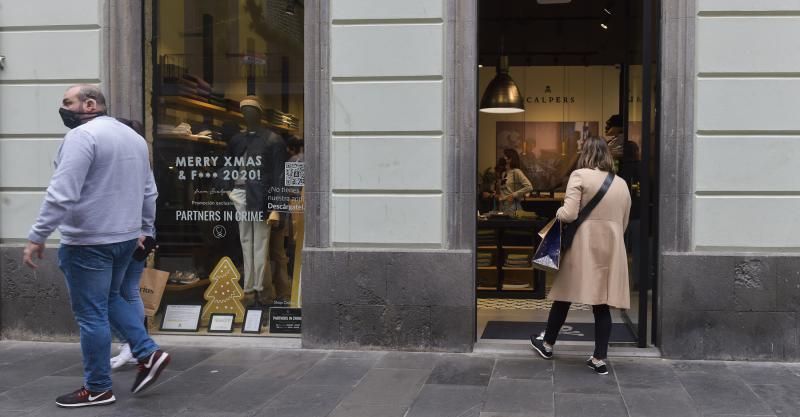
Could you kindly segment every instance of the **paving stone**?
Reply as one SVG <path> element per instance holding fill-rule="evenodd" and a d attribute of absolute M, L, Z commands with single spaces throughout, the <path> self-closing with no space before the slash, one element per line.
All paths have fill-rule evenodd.
<path fill-rule="evenodd" d="M 585 394 L 555 393 L 555 417 L 623 417 L 628 415 L 624 402 L 620 395 L 595 394 Z"/>
<path fill-rule="evenodd" d="M 377 369 L 371 369 L 352 392 L 342 401 L 342 405 L 387 405 L 407 407 L 411 404 L 429 375 L 431 371 L 423 370 Z"/>
<path fill-rule="evenodd" d="M 622 389 L 622 395 L 631 417 L 700 417 L 690 397 L 683 387 L 676 388 L 626 388 Z"/>
<path fill-rule="evenodd" d="M 210 393 L 187 407 L 186 412 L 198 414 L 209 413 L 248 414 L 265 407 L 267 403 L 288 387 L 292 382 L 285 379 L 264 377 L 256 378 L 245 378 L 239 377 L 224 386 Z"/>
<path fill-rule="evenodd" d="M 48 403 L 54 403 L 56 398 L 61 395 L 71 392 L 79 388 L 83 385 L 83 381 L 79 378 L 55 376 L 47 376 L 36 379 L 29 383 L 10 390 L 0 395 L 0 414 L 4 415 L 6 411 L 26 411 L 31 412 L 39 408 Z"/>
<path fill-rule="evenodd" d="M 772 411 L 779 417 L 800 417 L 800 391 L 796 385 L 750 385 L 753 390 L 763 401 L 769 405 Z"/>
<path fill-rule="evenodd" d="M 494 364 L 494 360 L 485 358 L 474 357 L 463 355 L 448 355 L 441 358 L 434 368 L 426 384 L 476 385 L 479 386 L 487 386 L 491 376 Z"/>
<path fill-rule="evenodd" d="M 203 361 L 201 362 L 205 365 L 229 365 L 260 364 L 268 358 L 276 353 L 277 351 L 266 349 L 252 349 L 232 348 L 218 351 Z"/>
<path fill-rule="evenodd" d="M 281 378 L 295 380 L 301 377 L 309 371 L 312 367 L 326 356 L 326 353 L 300 350 L 288 350 L 286 351 L 278 351 L 258 363 L 249 365 L 252 367 L 242 376 L 250 378 L 255 378 L 263 376 Z"/>
<path fill-rule="evenodd" d="M 16 386 L 27 384 L 29 382 L 45 376 L 48 376 L 81 363 L 81 354 L 76 344 L 71 348 L 65 348 L 37 350 L 35 355 L 31 356 L 24 356 L 25 359 L 14 361 L 0 368 L 0 374 L 5 381 L 13 381 Z"/>
<path fill-rule="evenodd" d="M 340 404 L 330 415 L 330 417 L 404 417 L 408 409 L 408 406 L 375 405 L 357 404 L 349 404 L 351 405 Z"/>
<path fill-rule="evenodd" d="M 775 384 L 796 386 L 800 390 L 800 375 L 795 374 L 792 370 L 783 364 L 777 363 L 759 363 L 757 364 L 737 362 L 728 364 L 727 367 L 744 381 L 747 385 L 768 385 Z"/>
<path fill-rule="evenodd" d="M 713 372 L 679 372 L 678 375 L 682 383 L 693 400 L 695 405 L 702 414 L 744 414 L 757 415 L 761 414 L 768 415 L 773 412 L 749 388 L 746 384 L 725 368 L 721 371 Z"/>
<path fill-rule="evenodd" d="M 554 361 L 554 382 L 555 392 L 562 393 L 599 394 L 619 395 L 619 388 L 613 370 L 613 365 L 609 363 L 610 371 L 608 375 L 599 375 L 585 365 L 585 359 L 579 358 L 564 358 Z"/>
<path fill-rule="evenodd" d="M 492 379 L 487 390 L 485 403 L 482 410 L 486 412 L 517 413 L 526 413 L 525 415 L 532 417 L 548 417 L 554 415 L 553 386 L 550 380 L 543 381 L 500 379 Z"/>
<path fill-rule="evenodd" d="M 377 362 L 379 360 L 386 355 L 386 352 L 376 351 L 333 351 L 328 354 L 327 358 L 337 359 L 352 359 L 373 360 Z"/>
<path fill-rule="evenodd" d="M 480 412 L 485 392 L 485 387 L 465 385 L 466 386 L 452 385 L 445 385 L 436 384 L 432 385 L 425 385 L 407 414 L 406 417 L 458 417 L 470 415 L 478 416 Z"/>
<path fill-rule="evenodd" d="M 225 385 L 245 372 L 246 368 L 230 366 L 210 366 L 200 365 L 190 369 L 162 383 L 156 387 L 150 388 L 119 404 L 125 407 L 144 413 L 155 415 L 171 416 L 180 413 L 192 405 L 201 401 L 211 393 Z"/>
<path fill-rule="evenodd" d="M 440 354 L 407 352 L 389 352 L 379 360 L 374 368 L 414 369 L 421 369 L 432 370 L 435 366 L 441 356 Z"/>
<path fill-rule="evenodd" d="M 187 370 L 199 364 L 214 355 L 221 353 L 219 349 L 192 347 L 180 347 L 168 346 L 162 348 L 171 355 L 169 369 L 179 371 Z"/>
<path fill-rule="evenodd" d="M 352 387 L 343 385 L 294 385 L 280 393 L 263 408 L 255 413 L 254 416 L 267 417 L 308 417 L 327 416 L 352 389 Z"/>
<path fill-rule="evenodd" d="M 497 359 L 491 379 L 523 379 L 546 380 L 552 382 L 553 372 L 553 361 L 548 361 L 537 359 Z"/>
<path fill-rule="evenodd" d="M 653 389 L 659 388 L 668 389 L 683 389 L 674 369 L 669 362 L 660 360 L 652 360 L 648 361 L 625 359 L 614 359 L 613 366 L 616 377 L 621 388 L 630 388 Z"/>
<path fill-rule="evenodd" d="M 374 360 L 346 359 L 325 359 L 320 361 L 315 365 L 304 375 L 296 383 L 300 385 L 346 385 L 351 387 L 356 385 L 364 376 L 374 364 Z"/>

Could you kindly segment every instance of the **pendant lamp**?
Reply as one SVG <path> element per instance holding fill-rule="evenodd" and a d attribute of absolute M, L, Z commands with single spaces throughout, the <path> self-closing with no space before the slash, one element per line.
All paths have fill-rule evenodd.
<path fill-rule="evenodd" d="M 508 56 L 504 56 L 501 51 L 501 55 L 498 62 L 496 75 L 490 83 L 484 93 L 480 103 L 480 111 L 485 113 L 506 114 L 524 112 L 524 99 L 518 87 L 509 74 L 509 63 Z"/>

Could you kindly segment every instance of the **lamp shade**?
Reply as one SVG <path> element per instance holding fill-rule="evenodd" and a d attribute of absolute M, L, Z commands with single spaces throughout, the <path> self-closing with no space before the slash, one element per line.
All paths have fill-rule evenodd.
<path fill-rule="evenodd" d="M 480 104 L 480 112 L 495 113 L 503 114 L 524 112 L 524 99 L 518 87 L 508 73 L 508 56 L 501 56 L 496 75 L 487 87 L 482 97 Z"/>

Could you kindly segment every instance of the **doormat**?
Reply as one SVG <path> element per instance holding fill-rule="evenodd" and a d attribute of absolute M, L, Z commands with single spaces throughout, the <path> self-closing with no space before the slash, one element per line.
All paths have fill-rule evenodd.
<path fill-rule="evenodd" d="M 522 340 L 529 340 L 531 335 L 537 335 L 544 331 L 546 327 L 546 322 L 525 322 L 503 321 L 489 321 L 480 339 L 499 339 Z M 566 323 L 561 329 L 557 340 L 568 341 L 594 341 L 594 323 Z M 611 332 L 610 341 L 615 343 L 636 342 L 636 338 L 627 325 L 620 323 L 613 323 Z"/>

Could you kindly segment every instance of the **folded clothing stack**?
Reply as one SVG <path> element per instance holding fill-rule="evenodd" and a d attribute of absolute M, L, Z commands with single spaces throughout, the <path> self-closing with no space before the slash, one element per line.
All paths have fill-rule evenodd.
<path fill-rule="evenodd" d="M 480 267 L 485 267 L 492 266 L 492 254 L 489 252 L 478 252 L 477 255 L 477 266 Z"/>
<path fill-rule="evenodd" d="M 519 253 L 521 254 L 508 254 L 504 266 L 514 268 L 526 268 L 531 267 L 531 260 L 529 254 Z"/>
<path fill-rule="evenodd" d="M 480 246 L 492 246 L 496 245 L 496 241 L 495 232 L 492 230 L 477 230 L 477 244 Z"/>
<path fill-rule="evenodd" d="M 297 129 L 298 127 L 299 121 L 297 117 L 291 114 L 282 112 L 274 109 L 266 109 L 266 118 L 268 122 L 273 125 L 285 127 L 289 129 Z"/>

